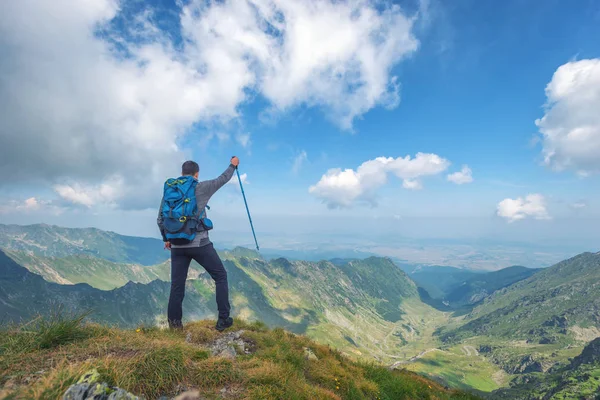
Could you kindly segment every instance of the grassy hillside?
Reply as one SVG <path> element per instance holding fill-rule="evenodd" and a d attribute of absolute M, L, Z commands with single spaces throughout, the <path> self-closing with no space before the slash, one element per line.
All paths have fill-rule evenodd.
<path fill-rule="evenodd" d="M 566 366 L 557 366 L 547 373 L 533 373 L 525 375 L 516 380 L 510 388 L 497 391 L 491 398 L 498 400 L 519 399 L 526 400 L 549 399 L 573 400 L 586 399 L 600 399 L 600 337 L 588 344 L 583 350 L 581 354 L 575 357 Z"/>
<path fill-rule="evenodd" d="M 518 266 L 514 266 L 495 271 L 476 275 L 469 278 L 446 294 L 444 298 L 452 308 L 457 308 L 470 307 L 481 302 L 496 291 L 520 281 L 528 278 L 540 270 Z"/>
<path fill-rule="evenodd" d="M 157 280 L 146 285 L 142 284 L 130 283 L 120 288 L 109 291 L 98 290 L 86 284 L 61 285 L 45 281 L 41 276 L 33 274 L 0 251 L 0 322 L 25 320 L 39 313 L 47 313 L 60 308 L 67 309 L 76 312 L 93 309 L 97 321 L 129 326 L 142 322 L 156 322 L 164 312 L 168 300 L 170 283 Z M 188 289 L 184 304 L 189 317 L 205 318 L 213 315 L 210 299 L 210 287 L 206 280 L 188 282 Z"/>
<path fill-rule="evenodd" d="M 79 283 L 85 283 L 97 289 L 108 290 L 118 288 L 129 282 L 144 283 L 149 283 L 155 280 L 170 281 L 170 259 L 156 265 L 146 266 L 137 264 L 117 263 L 100 258 L 84 254 L 76 254 L 63 257 L 55 257 L 41 256 L 21 251 L 4 250 L 5 253 L 20 265 L 26 268 L 31 272 L 40 275 L 47 281 L 67 285 Z M 195 262 L 192 262 L 188 275 L 188 279 L 195 279 L 205 271 Z"/>
<path fill-rule="evenodd" d="M 291 261 L 280 259 L 267 262 L 253 251 L 237 249 L 222 254 L 229 275 L 231 300 L 235 316 L 251 320 L 259 319 L 271 326 L 280 326 L 297 333 L 304 333 L 323 343 L 330 344 L 357 357 L 389 361 L 405 344 L 421 339 L 428 319 L 438 312 L 420 302 L 413 282 L 389 260 L 377 258 L 351 262 L 339 268 L 328 262 L 316 263 Z M 110 291 L 98 290 L 86 284 L 63 285 L 47 282 L 39 276 L 28 271 L 0 251 L 0 320 L 16 321 L 40 313 L 46 313 L 58 307 L 79 311 L 93 309 L 95 321 L 113 323 L 123 327 L 130 327 L 142 321 L 154 323 L 164 321 L 169 291 L 169 283 L 157 279 L 147 284 L 130 283 Z M 184 305 L 185 317 L 191 320 L 214 317 L 214 285 L 206 272 L 199 270 L 195 278 L 188 281 Z M 115 264 L 93 258 L 82 272 L 73 267 L 69 267 L 89 282 L 103 282 L 99 277 L 106 277 L 108 285 L 115 270 L 102 270 Z M 84 264 L 88 256 L 72 256 L 67 258 Z M 64 258 L 53 261 L 64 263 Z M 155 267 L 144 267 L 151 271 Z"/>
<path fill-rule="evenodd" d="M 424 288 L 433 299 L 444 299 L 446 295 L 469 279 L 481 274 L 482 272 L 475 271 L 445 266 L 420 266 L 415 268 L 411 268 L 408 274 L 420 287 Z"/>
<path fill-rule="evenodd" d="M 467 317 L 467 323 L 458 328 L 442 334 L 447 339 L 463 338 L 484 335 L 493 337 L 535 341 L 548 344 L 565 339 L 586 339 L 600 324 L 600 253 L 583 253 L 539 272 L 528 278 L 495 293 L 481 305 L 475 308 Z"/>
<path fill-rule="evenodd" d="M 163 250 L 162 241 L 156 239 L 125 236 L 93 228 L 65 228 L 40 224 L 24 226 L 16 225 L 6 225 L 0 224 L 0 248 L 17 251 L 25 251 L 38 256 L 61 257 L 77 254 L 84 254 L 119 263 L 132 263 L 144 265 L 152 265 L 161 263 L 168 258 L 168 253 Z"/>
<path fill-rule="evenodd" d="M 126 331 L 97 325 L 81 325 L 78 319 L 59 318 L 52 320 L 36 320 L 24 326 L 6 329 L 0 333 L 0 397 L 8 399 L 57 399 L 84 374 L 94 368 L 98 373 L 98 381 L 120 388 L 147 399 L 170 398 L 185 390 L 197 390 L 204 399 L 311 399 L 345 399 L 400 400 L 404 399 L 459 400 L 477 399 L 473 395 L 446 389 L 430 380 L 406 371 L 392 371 L 379 366 L 351 361 L 329 347 L 316 344 L 306 337 L 294 335 L 281 329 L 269 330 L 260 324 L 237 323 L 229 332 L 219 333 L 212 328 L 214 321 L 202 321 L 186 325 L 183 331 L 172 331 L 141 327 L 135 330 Z"/>

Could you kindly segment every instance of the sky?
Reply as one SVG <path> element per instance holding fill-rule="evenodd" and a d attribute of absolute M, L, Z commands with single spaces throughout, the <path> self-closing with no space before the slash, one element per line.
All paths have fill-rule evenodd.
<path fill-rule="evenodd" d="M 200 179 L 213 179 L 225 170 L 232 155 L 240 157 L 239 169 L 257 233 L 290 239 L 364 237 L 515 241 L 599 250 L 600 192 L 600 2 L 592 0 L 562 1 L 409 0 L 405 1 L 255 0 L 212 1 L 138 0 L 23 0 L 0 3 L 0 223 L 46 223 L 77 227 L 93 226 L 125 234 L 159 237 L 155 220 L 165 178 L 179 175 L 181 162 L 191 158 L 200 164 Z M 211 199 L 210 218 L 231 242 L 247 243 L 251 236 L 238 182 L 233 180 Z"/>

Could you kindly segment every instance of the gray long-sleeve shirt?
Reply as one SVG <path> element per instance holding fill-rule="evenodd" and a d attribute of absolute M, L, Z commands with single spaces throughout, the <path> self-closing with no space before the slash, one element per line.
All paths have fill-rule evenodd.
<path fill-rule="evenodd" d="M 217 178 L 210 180 L 198 182 L 195 189 L 195 193 L 198 210 L 204 209 L 213 195 L 232 178 L 235 171 L 235 165 L 230 164 L 228 168 Z M 199 247 L 210 243 L 208 231 L 204 230 L 199 230 L 196 235 L 193 241 L 185 245 L 172 245 L 172 248 L 180 248 Z M 166 241 L 163 219 L 161 211 L 163 206 L 164 199 L 162 199 L 157 218 L 157 223 L 164 241 Z"/>

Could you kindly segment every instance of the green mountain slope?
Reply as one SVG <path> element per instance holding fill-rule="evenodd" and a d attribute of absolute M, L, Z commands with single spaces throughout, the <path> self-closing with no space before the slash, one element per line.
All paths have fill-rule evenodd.
<path fill-rule="evenodd" d="M 41 224 L 24 226 L 16 225 L 0 225 L 0 248 L 16 251 L 23 251 L 39 256 L 62 257 L 77 254 L 84 254 L 120 263 L 132 263 L 144 265 L 152 265 L 160 263 L 168 258 L 168 253 L 163 250 L 162 241 L 156 239 L 125 236 L 110 232 L 103 231 L 95 228 L 65 228 Z"/>
<path fill-rule="evenodd" d="M 409 270 L 408 274 L 420 287 L 424 288 L 433 299 L 444 299 L 446 295 L 471 278 L 475 277 L 482 272 L 474 271 L 452 267 L 442 266 L 419 266 Z"/>
<path fill-rule="evenodd" d="M 472 306 L 482 301 L 496 291 L 529 277 L 539 271 L 539 270 L 518 266 L 514 266 L 495 271 L 476 275 L 471 277 L 456 287 L 444 296 L 450 307 L 457 308 L 468 306 Z"/>
<path fill-rule="evenodd" d="M 117 263 L 100 258 L 85 254 L 76 254 L 63 257 L 57 257 L 39 256 L 28 252 L 8 250 L 3 251 L 20 265 L 27 268 L 30 272 L 40 275 L 47 281 L 66 285 L 80 283 L 86 283 L 95 288 L 109 290 L 123 286 L 129 281 L 139 283 L 149 283 L 157 279 L 164 281 L 170 281 L 170 260 L 151 266 L 146 266 L 137 264 Z M 197 263 L 193 262 L 187 277 L 194 279 L 204 271 Z"/>
<path fill-rule="evenodd" d="M 116 324 L 120 326 L 132 326 L 140 322 L 155 323 L 164 312 L 169 293 L 170 283 L 157 280 L 146 285 L 133 283 L 129 283 L 122 287 L 109 291 L 98 290 L 86 284 L 61 285 L 45 281 L 41 276 L 31 273 L 0 250 L 0 321 L 5 322 L 31 318 L 39 313 L 46 314 L 59 308 L 75 312 L 83 312 L 92 308 L 96 321 Z M 196 288 L 198 284 L 193 281 L 188 283 L 188 290 L 184 303 L 187 313 L 196 318 L 205 318 L 213 315 L 206 296 Z"/>
<path fill-rule="evenodd" d="M 600 253 L 583 253 L 539 272 L 528 278 L 496 292 L 467 315 L 466 322 L 463 326 L 443 333 L 445 339 L 455 339 L 483 335 L 499 338 L 506 338 L 551 343 L 564 339 L 578 339 L 600 327 Z"/>
<path fill-rule="evenodd" d="M 351 262 L 339 268 L 330 263 L 292 262 L 281 258 L 267 263 L 254 252 L 237 250 L 222 253 L 229 276 L 231 299 L 235 316 L 253 320 L 259 319 L 271 326 L 280 326 L 298 333 L 306 333 L 324 343 L 328 343 L 357 356 L 383 358 L 394 355 L 400 346 L 420 338 L 420 327 L 425 324 L 423 317 L 436 311 L 420 302 L 414 283 L 389 260 L 376 258 Z M 47 282 L 19 265 L 1 252 L 0 266 L 4 271 L 0 284 L 0 318 L 12 320 L 29 317 L 39 312 L 46 313 L 53 307 L 61 305 L 68 309 L 81 311 L 93 307 L 96 320 L 128 327 L 143 321 L 164 321 L 170 283 L 156 279 L 146 284 L 128 282 L 125 286 L 108 291 L 98 290 L 86 284 L 63 285 Z M 125 266 L 86 256 L 73 256 L 57 259 L 30 256 L 29 262 L 52 260 L 62 265 L 53 267 L 69 278 L 68 272 L 85 265 L 84 272 L 88 270 L 87 280 L 95 283 L 129 279 L 119 268 Z M 188 281 L 184 306 L 185 314 L 190 320 L 214 316 L 214 285 L 204 270 L 199 269 L 195 278 Z M 158 278 L 165 278 L 164 266 L 148 267 L 143 279 L 152 279 L 150 272 L 162 268 L 162 272 L 154 272 Z M 80 272 L 70 272 L 80 277 L 86 275 Z M 64 264 L 75 260 L 74 264 Z"/>
<path fill-rule="evenodd" d="M 496 391 L 490 398 L 498 400 L 502 399 L 543 400 L 563 400 L 596 399 L 600 398 L 600 338 L 597 338 L 586 346 L 580 355 L 573 358 L 569 364 L 555 367 L 547 373 L 535 373 L 527 374 L 514 381 L 510 388 Z"/>

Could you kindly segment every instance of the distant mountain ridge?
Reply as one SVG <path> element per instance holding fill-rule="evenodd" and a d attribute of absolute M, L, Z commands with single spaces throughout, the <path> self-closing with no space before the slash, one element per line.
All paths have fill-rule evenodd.
<path fill-rule="evenodd" d="M 468 306 L 472 306 L 478 304 L 498 290 L 509 286 L 515 283 L 528 278 L 541 270 L 532 269 L 520 266 L 512 266 L 500 270 L 474 275 L 448 293 L 444 298 L 452 308 L 458 308 Z"/>
<path fill-rule="evenodd" d="M 553 341 L 564 335 L 576 335 L 572 328 L 600 327 L 600 253 L 584 253 L 561 262 L 551 267 L 541 270 L 530 277 L 498 291 L 467 315 L 467 324 L 444 335 L 449 338 L 484 335 L 530 340 Z"/>
<path fill-rule="evenodd" d="M 266 262 L 258 253 L 247 249 L 237 248 L 221 253 L 230 278 L 230 293 L 235 316 L 261 320 L 271 326 L 281 326 L 298 333 L 308 333 L 324 342 L 348 349 L 357 354 L 372 354 L 379 357 L 384 348 L 388 351 L 418 337 L 420 318 L 413 314 L 414 307 L 435 311 L 420 302 L 415 284 L 388 259 L 374 257 L 364 260 L 355 260 L 340 266 L 324 261 L 319 263 L 287 260 L 282 258 Z M 27 254 L 23 251 L 8 250 L 0 255 L 0 321 L 17 320 L 30 317 L 38 312 L 45 313 L 60 304 L 72 311 L 94 309 L 93 318 L 101 322 L 113 323 L 126 327 L 135 325 L 142 321 L 152 323 L 165 320 L 169 288 L 167 263 L 147 267 L 115 263 L 90 255 L 85 251 L 60 258 Z M 191 270 L 184 304 L 185 316 L 192 319 L 214 318 L 214 284 L 202 268 Z M 98 287 L 126 281 L 124 286 L 109 290 L 98 290 L 84 283 L 62 285 L 47 281 L 18 264 L 15 260 L 27 262 L 29 270 L 37 269 L 48 275 L 50 269 L 63 277 L 75 276 Z M 125 267 L 144 270 L 134 278 L 151 281 L 144 284 L 131 282 L 131 271 Z M 76 252 L 72 247 L 67 253 Z M 382 338 L 373 343 L 375 337 Z"/>
<path fill-rule="evenodd" d="M 66 228 L 42 224 L 29 225 L 25 226 L 17 225 L 6 225 L 0 224 L 0 248 L 16 251 L 24 251 L 38 256 L 57 257 L 85 254 L 119 263 L 133 263 L 143 265 L 153 265 L 161 263 L 168 258 L 168 254 L 163 250 L 162 241 L 157 239 L 126 236 L 111 232 L 104 231 L 96 228 Z"/>

